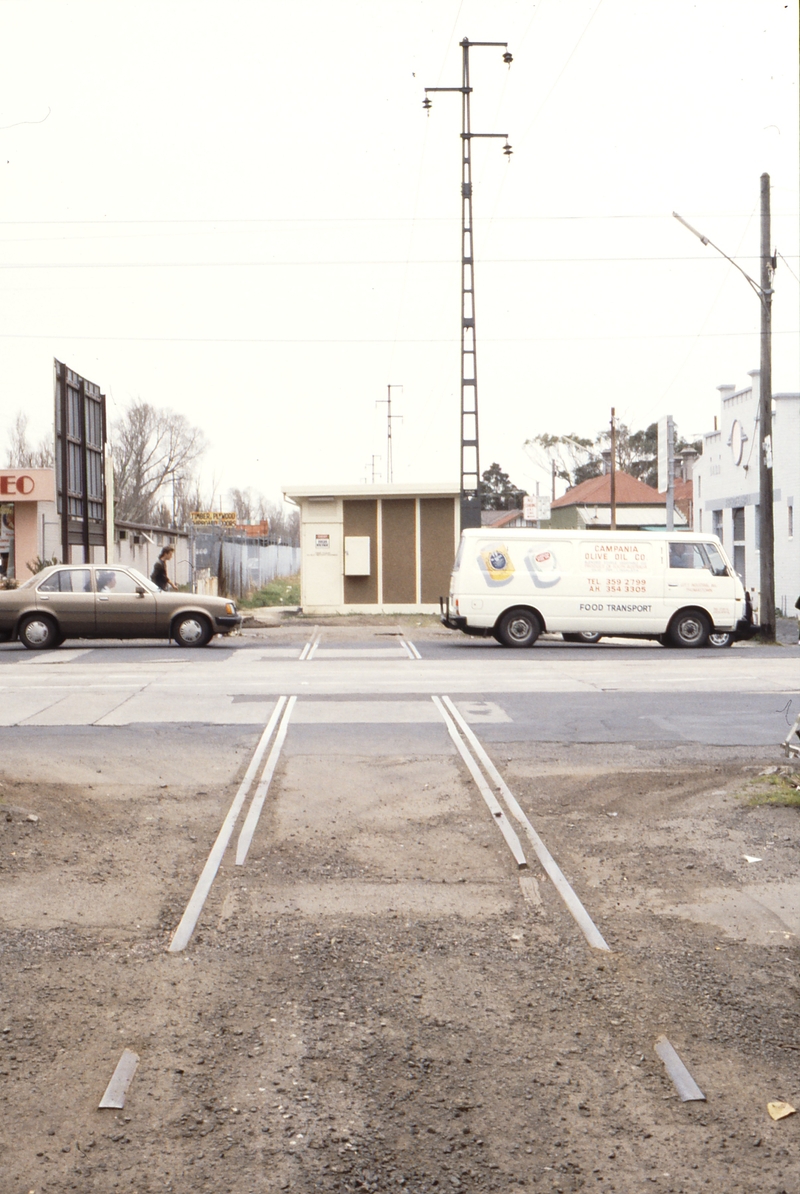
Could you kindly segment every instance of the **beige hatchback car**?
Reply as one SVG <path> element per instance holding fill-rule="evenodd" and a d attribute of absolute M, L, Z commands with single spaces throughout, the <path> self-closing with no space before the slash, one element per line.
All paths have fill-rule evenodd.
<path fill-rule="evenodd" d="M 20 640 L 30 650 L 58 647 L 66 638 L 172 638 L 181 648 L 206 646 L 215 634 L 228 635 L 242 624 L 234 602 L 218 597 L 199 596 L 182 592 L 163 592 L 135 569 L 110 565 L 56 565 L 43 570 L 15 589 L 0 592 L 0 641 Z"/>

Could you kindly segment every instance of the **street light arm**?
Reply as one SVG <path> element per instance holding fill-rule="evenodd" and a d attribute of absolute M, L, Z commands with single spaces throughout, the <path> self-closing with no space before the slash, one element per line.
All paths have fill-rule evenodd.
<path fill-rule="evenodd" d="M 727 260 L 742 274 L 759 298 L 763 305 L 767 299 L 767 294 L 758 283 L 747 274 L 738 263 L 707 237 L 699 232 L 694 228 L 676 212 L 672 212 L 674 217 L 705 245 L 712 247 L 723 257 Z"/>

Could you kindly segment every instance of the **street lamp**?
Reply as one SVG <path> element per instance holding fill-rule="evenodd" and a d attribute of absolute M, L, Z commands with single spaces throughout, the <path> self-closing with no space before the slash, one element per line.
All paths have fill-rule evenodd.
<path fill-rule="evenodd" d="M 757 295 L 761 306 L 761 338 L 759 412 L 760 436 L 759 471 L 760 607 L 760 626 L 762 638 L 774 642 L 776 633 L 774 555 L 773 464 L 772 439 L 771 324 L 772 278 L 777 262 L 770 249 L 770 187 L 769 174 L 763 173 L 760 179 L 761 205 L 761 279 L 759 284 L 753 279 L 728 255 L 674 211 L 673 216 L 704 244 L 716 250 L 740 272 Z"/>

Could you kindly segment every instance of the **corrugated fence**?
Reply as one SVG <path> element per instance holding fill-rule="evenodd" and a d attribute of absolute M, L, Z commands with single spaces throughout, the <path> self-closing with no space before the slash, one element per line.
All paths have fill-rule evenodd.
<path fill-rule="evenodd" d="M 241 598 L 278 578 L 296 575 L 300 571 L 301 548 L 285 545 L 261 545 L 257 543 L 223 541 L 220 544 L 219 571 L 219 587 L 226 595 Z"/>

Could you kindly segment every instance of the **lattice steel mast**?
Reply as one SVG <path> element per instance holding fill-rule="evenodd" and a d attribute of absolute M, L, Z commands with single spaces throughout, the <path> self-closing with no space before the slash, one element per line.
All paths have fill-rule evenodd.
<path fill-rule="evenodd" d="M 460 92 L 462 96 L 462 168 L 461 189 L 462 211 L 461 336 L 461 528 L 480 526 L 480 490 L 478 400 L 475 307 L 471 140 L 477 137 L 505 139 L 504 152 L 508 158 L 512 152 L 507 133 L 473 133 L 471 129 L 470 98 L 469 49 L 474 46 L 505 47 L 503 60 L 509 67 L 513 59 L 505 42 L 471 42 L 466 38 L 461 41 L 462 53 L 462 86 L 453 88 L 427 86 L 423 106 L 427 111 L 432 107 L 428 92 Z"/>

